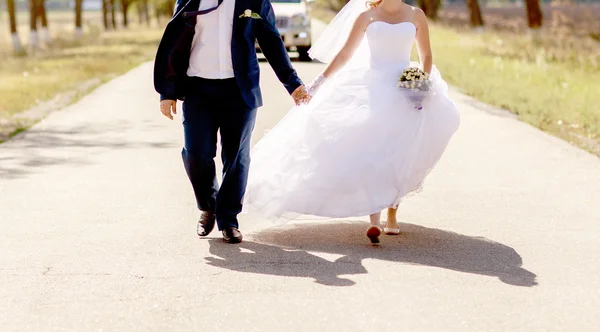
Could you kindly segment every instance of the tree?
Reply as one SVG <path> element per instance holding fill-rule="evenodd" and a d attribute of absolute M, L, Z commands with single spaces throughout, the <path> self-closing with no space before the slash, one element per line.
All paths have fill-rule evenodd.
<path fill-rule="evenodd" d="M 121 4 L 121 9 L 123 17 L 123 25 L 126 29 L 128 26 L 128 21 L 129 23 L 128 16 L 128 11 L 130 7 L 130 5 L 136 0 L 120 0 Z"/>
<path fill-rule="evenodd" d="M 50 44 L 50 35 L 48 29 L 48 22 L 46 14 L 46 8 L 45 0 L 29 0 L 30 22 L 30 32 L 29 43 L 30 47 L 35 48 L 40 48 L 40 37 L 38 33 L 38 20 L 41 24 L 41 38 L 44 43 Z"/>
<path fill-rule="evenodd" d="M 471 26 L 475 28 L 484 26 L 484 22 L 482 17 L 481 10 L 479 5 L 478 0 L 467 0 L 466 3 L 470 13 L 470 22 Z"/>
<path fill-rule="evenodd" d="M 46 44 L 50 44 L 50 37 L 48 29 L 48 21 L 46 15 L 45 0 L 29 0 L 30 22 L 30 30 L 29 43 L 30 47 L 35 48 L 40 48 L 40 37 L 38 33 L 38 20 L 41 24 L 41 38 Z"/>
<path fill-rule="evenodd" d="M 41 11 L 40 7 L 42 6 L 42 0 L 29 0 L 30 22 L 30 27 L 29 46 L 34 49 L 36 49 L 40 47 L 39 39 L 38 30 L 37 31 L 38 23 L 37 25 L 39 15 Z"/>
<path fill-rule="evenodd" d="M 37 15 L 41 22 L 42 29 L 41 30 L 41 38 L 44 43 L 49 44 L 51 43 L 51 40 L 48 27 L 48 22 L 46 12 L 46 1 L 44 0 L 40 0 L 39 3 Z"/>
<path fill-rule="evenodd" d="M 421 8 L 428 18 L 435 20 L 437 19 L 437 13 L 439 9 L 441 4 L 441 0 L 417 0 L 417 2 L 420 8 Z"/>
<path fill-rule="evenodd" d="M 144 23 L 148 26 L 150 26 L 149 4 L 149 0 L 139 0 L 138 3 L 138 16 L 140 25 L 144 24 Z"/>
<path fill-rule="evenodd" d="M 102 0 L 103 25 L 104 25 L 105 30 L 112 30 L 116 29 L 115 6 L 114 0 Z M 109 15 L 110 13 L 110 17 L 109 19 Z"/>
<path fill-rule="evenodd" d="M 83 0 L 75 0 L 75 37 L 80 39 L 83 35 L 82 22 L 82 10 Z"/>
<path fill-rule="evenodd" d="M 9 16 L 10 29 L 13 49 L 15 53 L 20 55 L 25 54 L 25 50 L 23 47 L 17 31 L 16 11 L 15 2 L 14 0 L 7 0 L 7 8 Z"/>
<path fill-rule="evenodd" d="M 165 18 L 169 19 L 174 15 L 175 0 L 154 0 L 153 2 L 155 15 L 158 23 L 161 24 L 161 18 L 163 17 L 167 17 Z"/>
<path fill-rule="evenodd" d="M 109 30 L 108 13 L 108 4 L 107 0 L 102 0 L 102 13 L 103 25 L 105 30 Z"/>
<path fill-rule="evenodd" d="M 111 24 L 114 30 L 115 29 L 117 28 L 116 17 L 116 9 L 115 0 L 107 0 L 110 4 L 110 12 Z"/>
<path fill-rule="evenodd" d="M 530 29 L 537 29 L 541 27 L 543 20 L 543 16 L 540 7 L 539 0 L 525 0 L 526 4 L 526 8 L 528 21 L 528 25 Z"/>

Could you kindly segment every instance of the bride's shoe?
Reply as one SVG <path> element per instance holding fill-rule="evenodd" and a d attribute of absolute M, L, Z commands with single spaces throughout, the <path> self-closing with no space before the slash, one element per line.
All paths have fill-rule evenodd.
<path fill-rule="evenodd" d="M 387 235 L 399 235 L 400 233 L 400 229 L 399 227 L 393 228 L 388 228 L 387 226 L 385 227 L 384 228 L 384 233 Z"/>
<path fill-rule="evenodd" d="M 367 236 L 370 240 L 372 244 L 376 245 L 380 243 L 379 238 L 382 232 L 381 227 L 374 225 L 373 225 L 369 227 L 366 233 Z"/>

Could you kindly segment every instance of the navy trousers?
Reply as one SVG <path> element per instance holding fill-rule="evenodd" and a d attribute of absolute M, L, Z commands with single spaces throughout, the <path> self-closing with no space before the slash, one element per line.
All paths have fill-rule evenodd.
<path fill-rule="evenodd" d="M 194 191 L 198 208 L 204 211 L 212 211 L 216 214 L 219 230 L 229 227 L 238 227 L 237 215 L 242 211 L 242 202 L 247 182 L 250 160 L 250 141 L 256 118 L 256 109 L 250 109 L 243 100 L 235 79 L 213 80 L 198 78 L 189 78 L 189 84 L 185 87 L 187 91 L 183 105 L 183 123 L 185 139 L 182 156 L 186 171 Z M 217 151 L 217 136 L 219 132 L 222 150 L 221 157 L 223 164 L 223 179 L 220 188 L 217 179 L 214 159 Z"/>

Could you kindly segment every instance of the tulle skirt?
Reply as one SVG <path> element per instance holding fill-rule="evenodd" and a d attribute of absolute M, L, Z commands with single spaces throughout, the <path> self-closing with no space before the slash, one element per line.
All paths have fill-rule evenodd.
<path fill-rule="evenodd" d="M 434 66 L 431 77 L 434 86 L 420 105 L 416 105 L 407 94 L 395 85 L 400 72 L 370 69 L 345 70 L 324 85 L 309 104 L 293 108 L 252 150 L 250 172 L 244 203 L 245 211 L 258 211 L 276 221 L 283 222 L 302 214 L 329 217 L 365 216 L 398 205 L 402 198 L 419 190 L 425 178 L 441 157 L 451 137 L 457 129 L 460 121 L 456 105 L 447 97 L 447 86 Z"/>

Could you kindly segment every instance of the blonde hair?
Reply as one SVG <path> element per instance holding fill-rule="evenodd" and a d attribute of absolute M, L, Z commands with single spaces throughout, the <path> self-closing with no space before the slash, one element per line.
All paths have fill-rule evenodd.
<path fill-rule="evenodd" d="M 374 8 L 378 6 L 382 3 L 383 0 L 369 0 L 368 2 L 367 0 L 366 6 L 370 9 Z"/>

